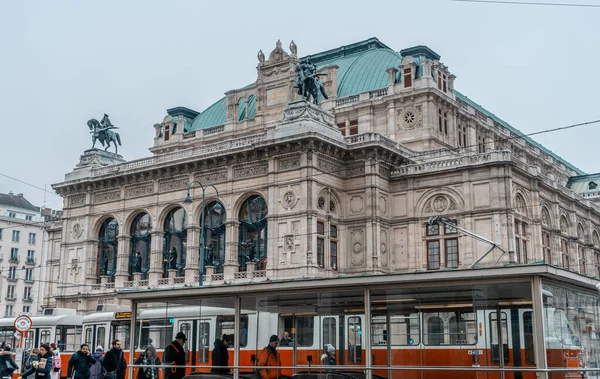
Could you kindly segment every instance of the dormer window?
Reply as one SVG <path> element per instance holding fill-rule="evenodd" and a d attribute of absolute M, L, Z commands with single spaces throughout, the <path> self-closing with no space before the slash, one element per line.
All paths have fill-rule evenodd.
<path fill-rule="evenodd" d="M 597 188 L 598 184 L 592 181 L 588 183 L 588 188 L 589 190 L 593 190 Z"/>
<path fill-rule="evenodd" d="M 403 75 L 404 87 L 407 88 L 412 86 L 412 69 L 410 68 L 405 68 L 403 71 Z"/>
<path fill-rule="evenodd" d="M 163 128 L 164 128 L 163 133 L 164 141 L 168 141 L 170 136 L 170 126 L 169 124 L 165 124 Z"/>
<path fill-rule="evenodd" d="M 444 92 L 445 94 L 447 91 L 447 74 L 442 72 L 443 71 L 438 70 L 438 89 Z"/>

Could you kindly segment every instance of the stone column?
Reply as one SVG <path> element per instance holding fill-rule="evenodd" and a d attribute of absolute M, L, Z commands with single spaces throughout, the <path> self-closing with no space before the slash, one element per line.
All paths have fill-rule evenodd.
<path fill-rule="evenodd" d="M 186 255 L 185 278 L 185 283 L 194 283 L 198 281 L 194 278 L 199 274 L 199 251 L 201 243 L 200 238 L 200 226 L 196 224 L 191 224 L 187 226 L 187 246 Z"/>
<path fill-rule="evenodd" d="M 237 214 L 230 216 L 230 221 L 226 221 L 226 247 L 224 269 L 224 280 L 233 280 L 234 274 L 239 271 L 238 252 L 238 245 L 239 229 L 240 223 L 237 219 Z"/>
<path fill-rule="evenodd" d="M 163 272 L 163 253 L 164 243 L 163 239 L 164 233 L 162 230 L 153 230 L 151 233 L 152 236 L 151 241 L 150 264 L 149 273 L 148 271 L 149 286 L 158 286 L 158 279 L 162 278 Z"/>
<path fill-rule="evenodd" d="M 396 140 L 395 136 L 396 132 L 395 106 L 393 101 L 389 101 L 388 103 L 387 101 L 387 133 L 389 138 L 395 141 Z"/>
<path fill-rule="evenodd" d="M 118 242 L 117 253 L 117 257 L 115 279 L 115 288 L 124 288 L 124 282 L 129 280 L 129 276 L 128 269 L 130 258 L 130 252 L 131 248 L 130 243 L 131 237 L 128 235 L 119 235 L 117 238 Z"/>

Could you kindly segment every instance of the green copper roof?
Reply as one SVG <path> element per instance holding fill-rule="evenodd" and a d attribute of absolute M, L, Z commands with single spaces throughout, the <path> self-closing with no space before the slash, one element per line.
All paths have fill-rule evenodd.
<path fill-rule="evenodd" d="M 337 97 L 345 97 L 387 87 L 388 83 L 388 74 L 386 70 L 391 67 L 399 67 L 402 57 L 400 53 L 396 52 L 375 38 L 370 39 L 305 57 L 300 60 L 309 58 L 318 68 L 334 64 L 338 66 L 337 77 L 338 84 Z M 541 150 L 555 158 L 580 175 L 585 173 L 532 139 L 526 136 L 521 132 L 459 92 L 455 90 L 456 97 L 467 103 L 480 112 L 488 116 L 514 133 L 520 136 Z M 209 107 L 195 118 L 190 130 L 208 128 L 224 124 L 226 120 L 226 98 L 224 97 Z M 400 51 L 404 54 L 413 56 L 413 60 L 417 65 L 416 78 L 420 77 L 422 73 L 421 63 L 424 58 L 439 58 L 440 56 L 426 46 L 416 46 Z M 251 98 L 248 105 L 249 119 L 253 119 L 256 111 L 256 100 Z M 401 76 L 399 71 L 395 81 L 400 82 Z M 245 88 L 256 84 L 252 83 Z"/>
<path fill-rule="evenodd" d="M 461 93 L 455 90 L 454 92 L 457 98 L 467 103 L 473 107 L 473 108 L 491 118 L 496 122 L 500 124 L 508 129 L 513 133 L 519 136 L 522 136 L 523 139 L 529 142 L 554 158 L 558 160 L 564 164 L 571 169 L 575 171 L 580 175 L 584 175 L 584 172 L 553 152 L 529 137 L 525 135 L 519 130 L 515 128 L 506 122 L 484 108 Z"/>
<path fill-rule="evenodd" d="M 190 131 L 195 130 L 207 128 L 224 124 L 226 120 L 226 97 L 223 97 L 218 101 L 210 106 L 204 111 L 199 114 L 194 120 L 190 129 Z"/>
<path fill-rule="evenodd" d="M 596 193 L 600 191 L 600 173 L 593 174 L 579 176 L 575 176 L 570 178 L 567 184 L 567 188 L 570 188 L 574 192 L 579 194 L 583 194 L 593 192 L 597 192 Z"/>

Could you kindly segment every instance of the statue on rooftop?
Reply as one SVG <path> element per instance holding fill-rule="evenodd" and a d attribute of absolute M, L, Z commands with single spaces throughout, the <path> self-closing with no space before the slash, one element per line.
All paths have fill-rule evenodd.
<path fill-rule="evenodd" d="M 327 74 L 323 74 L 317 73 L 317 68 L 308 57 L 307 60 L 296 65 L 296 74 L 297 72 L 296 84 L 292 87 L 298 89 L 298 93 L 304 99 L 315 104 L 319 105 L 319 100 L 318 96 L 320 92 L 324 99 L 328 99 L 324 86 L 319 77 Z"/>
<path fill-rule="evenodd" d="M 115 155 L 118 149 L 117 144 L 121 146 L 120 136 L 117 132 L 113 132 L 112 129 L 118 129 L 118 127 L 114 126 L 111 122 L 108 115 L 105 113 L 102 119 L 99 123 L 96 119 L 90 119 L 87 123 L 88 126 L 92 135 L 92 141 L 93 143 L 92 148 L 94 148 L 97 140 L 105 147 L 106 144 L 105 151 L 110 147 L 111 141 L 115 148 Z"/>

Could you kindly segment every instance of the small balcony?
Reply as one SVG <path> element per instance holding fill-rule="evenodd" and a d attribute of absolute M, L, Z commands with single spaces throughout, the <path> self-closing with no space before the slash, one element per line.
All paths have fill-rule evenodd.
<path fill-rule="evenodd" d="M 25 297 L 23 298 L 23 302 L 26 302 L 31 303 L 33 300 L 31 296 L 27 297 Z"/>
<path fill-rule="evenodd" d="M 25 279 L 24 280 L 25 283 L 30 283 L 28 284 L 34 283 L 34 280 L 30 278 L 29 279 L 27 278 Z"/>
<path fill-rule="evenodd" d="M 16 277 L 10 276 L 8 278 L 7 276 L 7 281 L 12 282 L 16 282 L 18 279 Z"/>
<path fill-rule="evenodd" d="M 10 256 L 9 261 L 10 263 L 14 263 L 18 264 L 19 262 L 19 257 L 17 256 Z"/>
<path fill-rule="evenodd" d="M 15 300 L 16 302 L 16 297 L 7 295 L 5 299 L 8 301 L 14 302 Z"/>
<path fill-rule="evenodd" d="M 35 265 L 35 259 L 33 258 L 27 258 L 25 262 L 26 265 Z"/>

